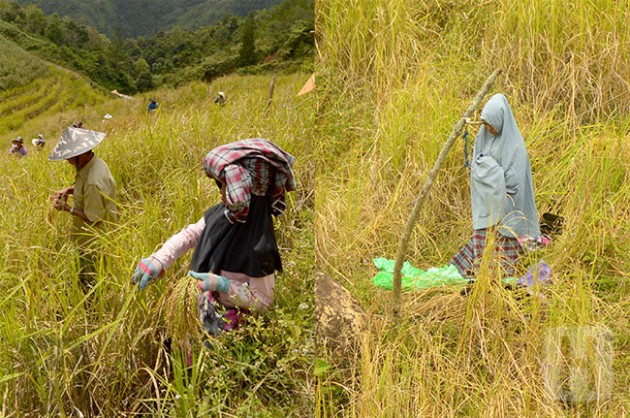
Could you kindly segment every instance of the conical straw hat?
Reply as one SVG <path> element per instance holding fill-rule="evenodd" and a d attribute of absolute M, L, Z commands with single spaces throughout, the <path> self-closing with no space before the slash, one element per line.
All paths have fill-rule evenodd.
<path fill-rule="evenodd" d="M 98 132 L 79 128 L 68 127 L 63 133 L 59 141 L 55 146 L 49 156 L 49 160 L 54 161 L 66 160 L 89 151 L 97 146 L 105 137 L 105 133 Z"/>

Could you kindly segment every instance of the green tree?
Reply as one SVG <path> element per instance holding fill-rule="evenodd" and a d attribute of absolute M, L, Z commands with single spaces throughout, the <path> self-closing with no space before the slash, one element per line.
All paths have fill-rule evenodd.
<path fill-rule="evenodd" d="M 135 86 L 136 90 L 141 92 L 151 90 L 155 88 L 155 84 L 152 75 L 148 71 L 138 74 L 135 80 Z"/>
<path fill-rule="evenodd" d="M 149 65 L 143 57 L 141 57 L 134 63 L 134 69 L 136 76 L 135 82 L 135 86 L 138 91 L 145 91 L 153 89 L 155 86 L 152 75 L 151 74 Z"/>
<path fill-rule="evenodd" d="M 45 32 L 45 36 L 52 42 L 58 45 L 64 45 L 64 35 L 63 24 L 59 16 L 56 13 L 51 15 L 48 19 L 48 23 Z"/>
<path fill-rule="evenodd" d="M 67 45 L 73 48 L 77 49 L 81 49 L 89 40 L 89 34 L 87 29 L 85 25 L 79 24 L 67 18 L 64 19 L 65 29 L 65 38 Z"/>
<path fill-rule="evenodd" d="M 16 22 L 21 11 L 19 6 L 17 3 L 8 1 L 0 1 L 0 20 L 3 20 L 7 22 Z"/>
<path fill-rule="evenodd" d="M 40 36 L 44 35 L 46 28 L 46 16 L 42 9 L 34 5 L 30 5 L 25 7 L 26 21 L 26 29 L 30 32 Z"/>
<path fill-rule="evenodd" d="M 253 13 L 249 13 L 242 26 L 241 39 L 241 46 L 239 52 L 239 56 L 238 60 L 239 66 L 247 66 L 257 64 L 257 58 L 255 42 L 255 22 Z"/>
<path fill-rule="evenodd" d="M 145 72 L 150 72 L 150 69 L 148 64 L 146 60 L 142 57 L 140 57 L 134 64 L 134 69 L 137 75 L 138 74 Z"/>

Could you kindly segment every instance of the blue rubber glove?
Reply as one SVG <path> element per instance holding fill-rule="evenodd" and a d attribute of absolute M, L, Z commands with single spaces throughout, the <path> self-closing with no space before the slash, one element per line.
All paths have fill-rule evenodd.
<path fill-rule="evenodd" d="M 221 293 L 224 293 L 228 291 L 230 285 L 230 281 L 225 277 L 220 275 L 216 275 L 211 273 L 200 273 L 192 271 L 188 271 L 188 275 L 195 278 L 200 281 L 198 285 L 201 291 L 217 291 Z"/>
<path fill-rule="evenodd" d="M 158 266 L 159 262 L 158 260 L 148 258 L 144 258 L 139 261 L 134 273 L 133 278 L 133 283 L 135 284 L 139 283 L 138 287 L 141 290 L 145 288 L 148 284 L 158 278 L 162 271 L 161 266 Z"/>

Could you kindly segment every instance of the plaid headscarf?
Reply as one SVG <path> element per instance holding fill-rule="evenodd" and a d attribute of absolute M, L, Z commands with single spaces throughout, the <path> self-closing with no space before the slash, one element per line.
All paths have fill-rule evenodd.
<path fill-rule="evenodd" d="M 238 141 L 220 146 L 210 151 L 204 159 L 204 169 L 207 175 L 216 181 L 226 184 L 226 197 L 228 209 L 225 214 L 230 222 L 245 222 L 249 211 L 249 204 L 252 194 L 264 196 L 270 194 L 272 198 L 272 211 L 274 215 L 278 216 L 286 209 L 285 192 L 297 190 L 292 168 L 295 158 L 270 141 L 259 138 Z"/>

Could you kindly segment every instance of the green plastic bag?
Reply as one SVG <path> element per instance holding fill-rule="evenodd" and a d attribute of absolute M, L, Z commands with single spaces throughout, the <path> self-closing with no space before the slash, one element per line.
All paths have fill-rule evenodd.
<path fill-rule="evenodd" d="M 454 265 L 450 265 L 438 268 L 431 268 L 424 270 L 414 267 L 408 262 L 404 262 L 401 271 L 401 286 L 403 290 L 420 289 L 424 289 L 444 285 L 464 285 L 468 283 L 468 280 L 463 278 Z M 374 258 L 374 265 L 381 271 L 371 280 L 375 286 L 384 288 L 390 290 L 393 288 L 393 276 L 395 260 L 390 260 L 383 258 Z"/>

